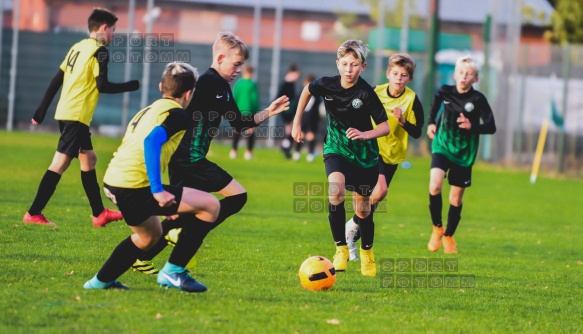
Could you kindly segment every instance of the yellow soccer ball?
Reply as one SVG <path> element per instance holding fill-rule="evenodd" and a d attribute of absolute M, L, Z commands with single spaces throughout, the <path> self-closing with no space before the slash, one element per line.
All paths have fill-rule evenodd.
<path fill-rule="evenodd" d="M 332 262 L 326 258 L 321 256 L 312 256 L 305 260 L 301 265 L 298 273 L 301 285 L 304 289 L 315 291 L 327 289 L 334 285 L 336 278 L 336 273 Z"/>

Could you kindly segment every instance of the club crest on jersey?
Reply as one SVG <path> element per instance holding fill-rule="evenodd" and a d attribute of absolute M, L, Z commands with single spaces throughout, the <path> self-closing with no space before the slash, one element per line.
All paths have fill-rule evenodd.
<path fill-rule="evenodd" d="M 469 102 L 467 103 L 466 103 L 464 107 L 465 111 L 470 112 L 474 110 L 474 106 L 473 103 Z"/>
<path fill-rule="evenodd" d="M 363 104 L 363 102 L 359 99 L 357 98 L 352 101 L 352 107 L 356 109 L 359 109 Z"/>

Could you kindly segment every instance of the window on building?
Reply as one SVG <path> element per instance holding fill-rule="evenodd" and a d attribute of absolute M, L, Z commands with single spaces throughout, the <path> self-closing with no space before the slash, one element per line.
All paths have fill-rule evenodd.
<path fill-rule="evenodd" d="M 319 22 L 313 21 L 304 21 L 301 26 L 301 36 L 302 40 L 312 42 L 317 41 L 320 39 L 321 31 L 321 26 Z"/>
<path fill-rule="evenodd" d="M 231 31 L 233 32 L 237 30 L 237 17 L 233 15 L 227 15 L 222 17 L 221 22 L 221 29 L 224 31 Z"/>

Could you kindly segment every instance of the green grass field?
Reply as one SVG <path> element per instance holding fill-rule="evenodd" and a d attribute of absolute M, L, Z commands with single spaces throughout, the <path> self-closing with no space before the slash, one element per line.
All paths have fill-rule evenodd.
<path fill-rule="evenodd" d="M 298 185 L 305 184 L 318 186 L 325 181 L 324 164 L 286 161 L 278 151 L 259 148 L 253 161 L 228 159 L 228 146 L 217 144 L 212 147 L 209 158 L 225 168 L 248 190 L 249 200 L 245 208 L 210 234 L 197 256 L 199 262 L 192 275 L 210 288 L 204 294 L 190 294 L 159 288 L 154 277 L 127 271 L 120 279 L 131 291 L 85 291 L 83 283 L 94 275 L 114 248 L 130 231 L 123 222 L 115 222 L 100 230 L 91 226 L 89 206 L 80 181 L 78 160 L 74 162 L 64 175 L 44 214 L 58 224 L 57 228 L 25 225 L 20 222 L 35 194 L 39 182 L 53 155 L 58 138 L 57 134 L 13 133 L 0 132 L 0 310 L 0 333 L 389 333 L 429 332 L 434 333 L 532 332 L 573 333 L 583 331 L 583 219 L 581 215 L 583 182 L 573 180 L 554 180 L 540 177 L 535 185 L 529 184 L 527 172 L 503 171 L 484 164 L 475 166 L 473 186 L 466 192 L 462 219 L 456 237 L 459 254 L 445 256 L 442 252 L 430 253 L 425 249 L 431 230 L 428 208 L 428 159 L 412 159 L 412 169 L 399 169 L 389 191 L 387 212 L 376 214 L 375 252 L 379 277 L 362 277 L 358 262 L 349 262 L 348 271 L 337 275 L 336 285 L 330 290 L 313 292 L 301 289 L 296 271 L 304 259 L 312 255 L 333 256 L 334 248 L 325 212 L 297 212 L 298 201 L 326 202 L 322 195 L 300 196 Z M 94 146 L 99 158 L 97 169 L 100 181 L 119 139 L 94 137 Z M 447 271 L 399 272 L 388 264 L 436 263 L 447 264 Z M 158 266 L 164 265 L 169 253 L 168 248 L 154 260 Z M 104 197 L 105 206 L 115 207 Z"/>

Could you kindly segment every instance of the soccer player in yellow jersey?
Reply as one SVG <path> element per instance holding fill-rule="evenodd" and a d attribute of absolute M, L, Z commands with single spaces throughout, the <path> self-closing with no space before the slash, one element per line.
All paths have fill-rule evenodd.
<path fill-rule="evenodd" d="M 218 199 L 209 193 L 182 186 L 163 185 L 161 180 L 163 171 L 167 168 L 170 158 L 187 130 L 192 127 L 192 120 L 184 110 L 191 100 L 198 77 L 197 71 L 186 63 L 171 63 L 166 66 L 159 86 L 163 97 L 137 113 L 128 126 L 121 145 L 115 153 L 104 176 L 104 189 L 106 194 L 119 208 L 123 214 L 126 222 L 134 233 L 119 244 L 97 274 L 83 285 L 85 289 L 129 288 L 115 280 L 120 276 L 141 256 L 161 238 L 162 230 L 159 215 L 175 218 L 180 214 L 191 216 L 194 220 L 210 224 L 217 219 L 220 207 Z M 161 285 L 189 292 L 206 292 L 206 287 L 198 282 L 189 275 L 185 267 L 191 256 L 185 255 L 177 244 L 164 268 L 159 272 L 158 281 Z"/>
<path fill-rule="evenodd" d="M 101 227 L 112 221 L 124 219 L 121 213 L 104 208 L 95 170 L 97 157 L 93 149 L 89 127 L 100 93 L 120 93 L 139 89 L 139 82 L 135 80 L 123 83 L 111 83 L 108 79 L 108 67 L 109 57 L 106 47 L 112 40 L 118 18 L 110 10 L 95 8 L 88 19 L 89 37 L 80 41 L 71 47 L 46 92 L 32 119 L 34 125 L 40 124 L 44 119 L 50 104 L 60 87 L 62 86 L 61 95 L 56 110 L 55 119 L 58 120 L 61 134 L 53 160 L 41 181 L 35 198 L 31 206 L 24 216 L 23 222 L 28 223 L 54 226 L 55 224 L 47 220 L 42 212 L 53 194 L 62 175 L 69 166 L 73 158 L 78 158 L 80 162 L 82 183 L 92 210 L 92 222 L 94 226 Z"/>
<path fill-rule="evenodd" d="M 424 111 L 416 93 L 406 86 L 413 80 L 416 64 L 410 55 L 403 53 L 397 53 L 390 57 L 386 75 L 389 82 L 375 87 L 375 91 L 386 111 L 391 131 L 388 135 L 377 138 L 381 158 L 378 163 L 379 167 L 378 181 L 371 195 L 371 216 L 379 203 L 387 196 L 388 188 L 399 165 L 405 160 L 408 144 L 408 136 L 418 139 L 421 135 L 424 122 Z M 355 246 L 359 236 L 358 218 L 356 215 L 346 223 L 346 238 L 351 260 L 359 260 Z"/>

